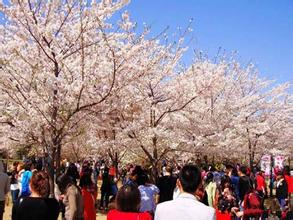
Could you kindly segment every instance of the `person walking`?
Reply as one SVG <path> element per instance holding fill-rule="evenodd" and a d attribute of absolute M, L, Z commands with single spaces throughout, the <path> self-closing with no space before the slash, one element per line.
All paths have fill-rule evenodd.
<path fill-rule="evenodd" d="M 185 165 L 181 170 L 179 174 L 179 178 L 177 182 L 177 185 L 180 191 L 180 195 L 176 199 L 162 203 L 158 204 L 155 213 L 155 220 L 179 220 L 177 219 L 184 220 L 215 220 L 215 210 L 212 208 L 205 205 L 197 200 L 195 195 L 197 190 L 201 183 L 201 171 L 197 166 L 193 165 Z"/>
<path fill-rule="evenodd" d="M 0 220 L 3 220 L 3 216 L 5 209 L 5 200 L 8 193 L 10 189 L 10 181 L 8 176 L 5 172 L 4 174 L 4 167 L 2 161 L 0 161 Z"/>

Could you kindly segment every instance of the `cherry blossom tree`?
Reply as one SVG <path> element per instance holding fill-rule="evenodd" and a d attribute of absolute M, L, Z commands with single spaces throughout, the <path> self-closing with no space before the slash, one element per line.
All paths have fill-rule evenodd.
<path fill-rule="evenodd" d="M 291 131 L 292 127 L 290 121 L 292 121 L 292 96 L 287 91 L 289 85 L 285 84 L 278 86 L 272 86 L 272 82 L 260 78 L 254 66 L 250 64 L 245 68 L 241 67 L 236 61 L 227 62 L 227 59 L 217 63 L 213 63 L 205 61 L 206 65 L 204 68 L 200 68 L 197 61 L 190 70 L 192 73 L 196 69 L 201 69 L 203 75 L 208 79 L 213 79 L 213 83 L 206 94 L 202 96 L 184 110 L 183 114 L 186 119 L 185 123 L 179 123 L 186 134 L 194 151 L 212 154 L 239 158 L 248 154 L 251 167 L 256 154 L 260 155 L 267 151 L 270 146 L 271 137 L 278 139 L 278 141 L 284 140 L 284 134 L 292 135 Z M 284 153 L 290 155 L 285 146 L 279 142 L 278 147 L 283 149 Z"/>
<path fill-rule="evenodd" d="M 19 144 L 26 144 L 30 142 L 36 145 L 43 147 L 43 151 L 49 153 L 57 165 L 58 171 L 61 154 L 62 142 L 67 138 L 76 134 L 80 125 L 90 119 L 90 114 L 100 118 L 105 112 L 110 111 L 107 107 L 110 100 L 127 83 L 138 78 L 147 71 L 144 67 L 146 61 L 139 58 L 137 54 L 147 51 L 153 42 L 144 39 L 143 34 L 137 37 L 131 30 L 133 26 L 126 12 L 116 26 L 107 22 L 113 13 L 125 5 L 128 1 L 103 1 L 99 2 L 73 1 L 12 1 L 6 4 L 1 3 L 1 11 L 5 16 L 5 23 L 1 25 L 1 76 L 0 80 L 1 98 L 1 123 L 13 127 L 15 132 L 9 133 L 9 138 Z"/>
<path fill-rule="evenodd" d="M 288 84 L 275 86 L 269 81 L 261 79 L 253 65 L 243 66 L 233 59 L 225 58 L 216 63 L 206 59 L 196 59 L 192 65 L 185 67 L 181 64 L 181 59 L 186 49 L 184 42 L 186 32 L 178 36 L 177 42 L 169 42 L 164 31 L 154 37 L 149 34 L 150 30 L 147 26 L 139 33 L 136 29 L 127 12 L 122 13 L 121 19 L 113 21 L 113 15 L 129 2 L 125 0 L 83 1 L 70 0 L 66 1 L 41 1 L 37 0 L 19 1 L 13 0 L 7 3 L 0 2 L 0 9 L 6 21 L 0 25 L 0 143 L 11 149 L 16 146 L 33 148 L 42 153 L 48 153 L 59 169 L 62 149 L 72 149 L 76 155 L 98 152 L 108 153 L 117 163 L 117 158 L 126 158 L 130 160 L 139 157 L 149 162 L 152 167 L 153 179 L 157 177 L 160 163 L 164 158 L 185 153 L 197 153 L 236 157 L 249 154 L 251 165 L 256 156 L 266 152 L 269 146 L 272 151 L 281 150 L 286 154 L 293 154 L 288 141 L 292 139 L 292 95 L 287 92 Z"/>

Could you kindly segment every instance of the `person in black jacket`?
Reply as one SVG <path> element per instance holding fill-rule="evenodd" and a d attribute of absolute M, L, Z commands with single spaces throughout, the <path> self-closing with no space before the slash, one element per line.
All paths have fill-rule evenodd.
<path fill-rule="evenodd" d="M 282 173 L 283 172 L 278 172 L 276 180 L 277 180 L 276 191 L 276 196 L 278 200 L 282 210 L 284 210 L 286 204 L 286 200 L 288 197 L 288 189 L 287 182 L 286 182 Z"/>
<path fill-rule="evenodd" d="M 241 202 L 244 200 L 244 197 L 247 192 L 251 189 L 252 189 L 252 183 L 250 179 L 246 174 L 247 170 L 247 167 L 243 166 L 241 166 L 238 171 L 239 179 L 239 198 Z"/>
<path fill-rule="evenodd" d="M 173 198 L 173 193 L 176 186 L 177 177 L 172 176 L 172 169 L 170 166 L 166 166 L 166 175 L 159 178 L 158 183 L 157 185 L 160 191 L 159 194 L 159 203 L 172 200 Z"/>
<path fill-rule="evenodd" d="M 104 170 L 102 177 L 101 195 L 100 206 L 99 208 L 100 210 L 103 209 L 107 210 L 108 209 L 109 199 L 111 191 L 111 186 L 112 182 L 111 181 L 111 177 L 109 175 L 109 168 L 106 167 Z"/>
<path fill-rule="evenodd" d="M 42 171 L 35 171 L 30 181 L 31 196 L 27 197 L 20 198 L 17 203 L 13 206 L 12 215 L 12 220 L 57 220 L 59 213 L 59 205 L 56 199 L 52 198 L 48 198 L 50 191 L 49 177 L 48 174 Z"/>

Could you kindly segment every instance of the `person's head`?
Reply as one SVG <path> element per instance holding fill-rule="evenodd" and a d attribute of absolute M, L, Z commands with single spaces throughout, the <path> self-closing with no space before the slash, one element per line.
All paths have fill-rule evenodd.
<path fill-rule="evenodd" d="M 220 187 L 221 185 L 221 190 L 225 190 L 223 189 L 227 188 L 231 189 L 232 187 L 232 183 L 230 178 L 228 177 L 230 176 L 224 175 L 225 176 L 221 177 L 221 182 Z"/>
<path fill-rule="evenodd" d="M 144 184 L 148 183 L 149 179 L 147 173 L 145 172 L 137 176 L 137 184 L 140 185 L 146 185 Z"/>
<path fill-rule="evenodd" d="M 116 196 L 116 209 L 123 212 L 139 212 L 141 197 L 138 187 L 133 184 L 128 184 L 130 185 L 125 185 L 120 188 Z"/>
<path fill-rule="evenodd" d="M 66 175 L 67 174 L 63 174 L 57 178 L 56 182 L 59 189 L 62 194 L 65 194 L 67 187 L 69 187 L 71 185 L 75 184 L 75 183 L 70 176 Z"/>
<path fill-rule="evenodd" d="M 134 181 L 136 181 L 139 175 L 140 175 L 144 172 L 143 171 L 142 167 L 137 165 L 138 166 L 135 166 L 130 175 L 130 178 Z"/>
<path fill-rule="evenodd" d="M 17 170 L 16 168 L 17 172 L 18 172 L 24 169 L 24 165 L 21 163 L 20 162 L 17 166 Z"/>
<path fill-rule="evenodd" d="M 214 178 L 214 176 L 212 172 L 208 172 L 206 177 L 206 181 L 205 182 L 207 186 L 210 182 L 212 182 Z"/>
<path fill-rule="evenodd" d="M 82 173 L 85 174 L 91 175 L 92 173 L 92 169 L 88 164 L 84 164 L 86 165 L 83 165 L 82 169 Z"/>
<path fill-rule="evenodd" d="M 65 173 L 75 181 L 77 180 L 75 179 L 79 179 L 79 175 L 76 165 L 74 163 L 70 163 Z"/>
<path fill-rule="evenodd" d="M 285 177 L 283 177 L 283 172 L 282 171 L 278 171 L 276 177 L 277 180 L 280 180 Z"/>
<path fill-rule="evenodd" d="M 16 172 L 19 162 L 13 162 L 13 170 L 15 170 Z"/>
<path fill-rule="evenodd" d="M 132 171 L 132 173 L 130 174 L 135 175 L 139 175 L 143 173 L 144 171 L 141 166 L 137 165 L 136 165 Z"/>
<path fill-rule="evenodd" d="M 25 163 L 24 167 L 25 171 L 30 171 L 32 167 L 32 163 L 29 161 Z"/>
<path fill-rule="evenodd" d="M 199 168 L 197 166 L 193 165 L 185 165 L 181 170 L 179 174 L 178 186 L 180 190 L 181 191 L 189 193 L 194 194 L 201 183 L 201 172 Z"/>
<path fill-rule="evenodd" d="M 30 188 L 33 194 L 35 194 L 41 197 L 48 197 L 50 192 L 50 186 L 49 177 L 47 173 L 43 171 L 38 171 L 34 172 L 31 178 L 30 183 Z"/>
<path fill-rule="evenodd" d="M 216 170 L 216 168 L 212 165 L 210 165 L 208 170 L 211 172 L 215 172 Z"/>
<path fill-rule="evenodd" d="M 247 167 L 245 166 L 240 166 L 239 170 L 238 171 L 239 176 L 242 176 L 247 174 Z"/>
<path fill-rule="evenodd" d="M 258 173 L 260 176 L 264 176 L 264 172 L 265 174 L 264 170 L 260 169 L 258 172 Z"/>
<path fill-rule="evenodd" d="M 235 166 L 232 170 L 231 175 L 234 176 L 238 176 L 237 168 Z"/>
<path fill-rule="evenodd" d="M 234 167 L 233 165 L 229 164 L 227 164 L 226 167 L 226 172 L 227 174 L 231 172 L 232 172 L 232 171 Z"/>
<path fill-rule="evenodd" d="M 232 194 L 229 188 L 227 187 L 223 189 L 222 195 L 224 195 L 226 197 L 233 195 Z"/>
<path fill-rule="evenodd" d="M 80 179 L 79 185 L 81 188 L 86 187 L 88 187 L 92 185 L 93 183 L 91 179 L 91 176 L 87 173 L 83 175 L 82 175 Z"/>
<path fill-rule="evenodd" d="M 167 174 L 171 175 L 173 170 L 172 171 L 172 167 L 168 165 L 167 164 L 166 169 Z"/>

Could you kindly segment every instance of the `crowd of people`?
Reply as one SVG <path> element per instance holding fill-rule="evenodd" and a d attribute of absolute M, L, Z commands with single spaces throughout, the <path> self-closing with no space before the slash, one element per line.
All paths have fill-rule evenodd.
<path fill-rule="evenodd" d="M 108 167 L 103 160 L 97 162 L 87 161 L 80 163 L 72 163 L 66 162 L 62 169 L 63 171 L 54 181 L 41 163 L 36 163 L 28 160 L 23 163 L 14 163 L 12 168 L 5 174 L 2 162 L 0 162 L 0 220 L 2 220 L 5 206 L 5 197 L 10 190 L 13 206 L 11 215 L 13 220 L 26 220 L 30 219 L 55 220 L 60 216 L 65 220 L 95 220 L 97 212 L 107 213 L 107 220 L 186 220 L 221 220 L 240 219 L 244 220 L 257 219 L 281 219 L 292 220 L 292 200 L 290 208 L 290 196 L 293 192 L 292 178 L 289 167 L 277 171 L 274 176 L 275 186 L 274 198 L 270 198 L 271 203 L 269 208 L 265 207 L 265 202 L 268 195 L 268 187 L 264 173 L 262 169 L 251 170 L 245 166 L 227 164 L 224 169 L 218 170 L 211 166 L 198 166 L 189 164 L 182 167 L 176 166 L 176 173 L 171 165 L 163 164 L 159 178 L 151 178 L 149 170 L 139 165 L 129 165 L 118 171 L 114 166 Z"/>

